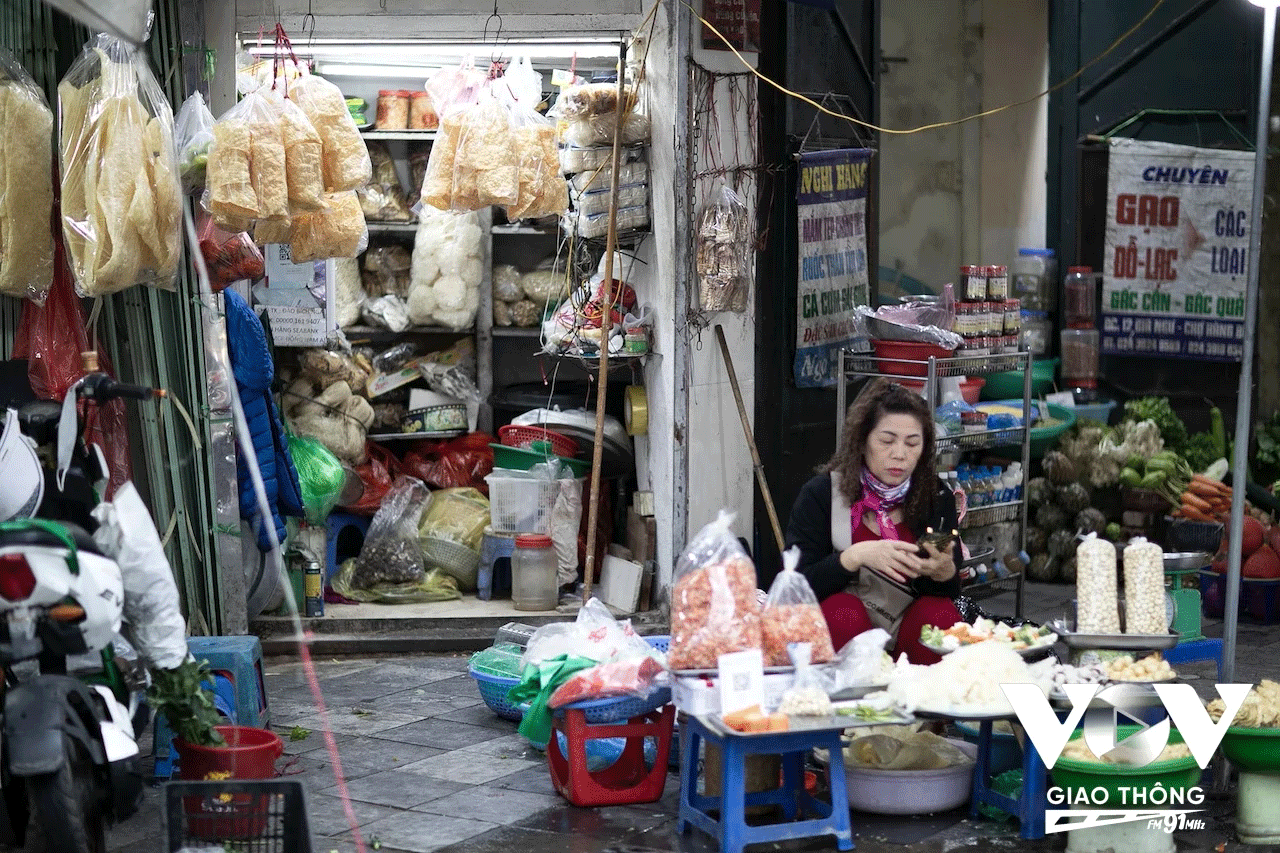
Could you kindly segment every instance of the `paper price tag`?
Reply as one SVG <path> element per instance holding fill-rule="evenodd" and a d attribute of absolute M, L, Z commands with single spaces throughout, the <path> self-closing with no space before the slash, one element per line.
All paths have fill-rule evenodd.
<path fill-rule="evenodd" d="M 1052 404 L 1070 408 L 1075 408 L 1075 399 L 1072 391 L 1065 391 L 1047 394 L 1045 398 L 1046 402 Z"/>
<path fill-rule="evenodd" d="M 744 651 L 721 655 L 718 660 L 721 713 L 726 714 L 755 705 L 763 706 L 763 663 L 762 652 L 758 649 Z"/>

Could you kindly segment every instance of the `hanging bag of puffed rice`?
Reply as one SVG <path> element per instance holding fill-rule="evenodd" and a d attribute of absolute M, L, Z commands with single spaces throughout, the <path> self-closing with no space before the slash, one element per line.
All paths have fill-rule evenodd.
<path fill-rule="evenodd" d="M 721 654 L 761 648 L 760 606 L 756 596 L 757 583 L 754 565 L 731 530 L 735 514 L 722 509 L 716 520 L 704 527 L 692 540 L 676 564 L 671 604 L 671 640 L 667 663 L 672 670 L 716 669 Z"/>
<path fill-rule="evenodd" d="M 824 663 L 834 658 L 834 649 L 828 626 L 817 599 L 807 579 L 796 570 L 800 557 L 800 550 L 794 546 L 783 553 L 783 568 L 771 586 L 762 616 L 763 657 L 766 666 L 789 666 L 788 643 L 805 642 L 812 644 L 810 660 L 814 663 Z"/>

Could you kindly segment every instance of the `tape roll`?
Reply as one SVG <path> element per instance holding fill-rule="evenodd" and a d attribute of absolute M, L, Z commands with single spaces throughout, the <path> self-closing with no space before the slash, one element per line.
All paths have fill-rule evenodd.
<path fill-rule="evenodd" d="M 648 422 L 647 396 L 644 386 L 626 386 L 625 393 L 625 403 L 624 420 L 627 433 L 632 436 L 639 436 L 647 434 Z"/>

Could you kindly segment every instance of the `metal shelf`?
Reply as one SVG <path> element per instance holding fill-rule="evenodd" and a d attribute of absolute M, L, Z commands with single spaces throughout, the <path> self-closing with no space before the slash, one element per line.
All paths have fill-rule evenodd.
<path fill-rule="evenodd" d="M 522 337 L 540 337 L 542 333 L 541 327 L 505 327 L 495 326 L 492 330 L 493 336 Z"/>
<path fill-rule="evenodd" d="M 448 431 L 432 431 L 409 433 L 386 433 L 378 434 L 370 433 L 366 436 L 371 440 L 378 441 L 433 439 L 445 439 L 454 438 L 466 434 L 466 430 L 452 430 Z"/>
<path fill-rule="evenodd" d="M 361 135 L 366 139 L 375 140 L 416 141 L 430 141 L 436 139 L 437 131 L 433 130 L 382 130 L 373 129 L 361 131 Z"/>
<path fill-rule="evenodd" d="M 987 449 L 1021 443 L 1025 427 L 1017 427 L 1005 429 L 985 431 L 978 431 L 938 437 L 936 443 L 938 452 L 953 450 L 967 451 Z"/>
<path fill-rule="evenodd" d="M 370 221 L 366 220 L 366 225 L 370 233 L 416 233 L 419 224 L 415 222 L 402 222 Z"/>
<path fill-rule="evenodd" d="M 492 226 L 491 232 L 496 235 L 516 235 L 539 236 L 558 236 L 559 232 L 557 227 L 548 228 L 531 225 L 507 224 Z"/>
<path fill-rule="evenodd" d="M 348 339 L 357 338 L 385 338 L 416 334 L 451 335 L 471 335 L 475 330 L 470 328 L 458 330 L 442 327 L 420 326 L 412 326 L 400 333 L 383 328 L 370 326 L 349 326 L 342 330 Z"/>
<path fill-rule="evenodd" d="M 965 529 L 979 527 L 1000 522 L 1010 521 L 1018 519 L 1024 503 L 1023 499 L 1009 502 L 988 505 L 969 509 L 961 525 Z"/>
<path fill-rule="evenodd" d="M 1030 359 L 1030 353 L 1022 352 L 975 356 L 958 356 L 947 358 L 932 358 L 921 360 L 881 358 L 873 354 L 844 350 L 844 364 L 846 376 L 878 376 L 893 379 L 905 379 L 918 381 L 927 379 L 930 362 L 934 363 L 935 377 L 977 376 L 992 373 L 1023 369 Z"/>

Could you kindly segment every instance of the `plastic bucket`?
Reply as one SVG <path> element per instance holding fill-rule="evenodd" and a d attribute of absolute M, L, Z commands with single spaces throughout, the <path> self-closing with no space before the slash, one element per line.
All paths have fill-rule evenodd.
<path fill-rule="evenodd" d="M 229 777 L 216 776 L 212 778 L 266 779 L 275 778 L 275 762 L 283 754 L 284 744 L 278 735 L 268 730 L 246 726 L 229 725 L 215 727 L 226 742 L 226 746 L 203 746 L 176 739 L 175 746 L 180 755 L 179 778 L 194 781 L 209 779 L 209 774 L 230 773 Z"/>
<path fill-rule="evenodd" d="M 275 777 L 275 762 L 284 752 L 284 742 L 272 731 L 253 727 L 231 725 L 215 727 L 226 742 L 226 746 L 202 746 L 175 739 L 174 745 L 180 756 L 179 779 L 191 781 L 234 779 L 247 780 L 271 779 Z M 188 831 L 194 837 L 206 840 L 245 840 L 258 837 L 268 825 L 270 799 L 245 793 L 212 797 L 192 796 L 183 798 L 183 807 L 188 819 Z"/>

